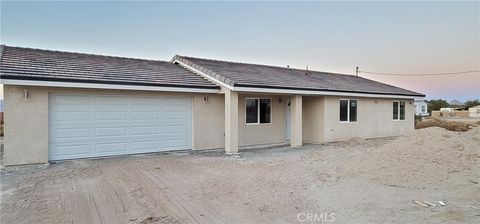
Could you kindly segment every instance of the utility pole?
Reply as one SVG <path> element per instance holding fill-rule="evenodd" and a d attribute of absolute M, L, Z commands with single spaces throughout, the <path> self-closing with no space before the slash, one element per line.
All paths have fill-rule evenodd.
<path fill-rule="evenodd" d="M 358 78 L 358 74 L 359 68 L 357 65 L 356 69 L 356 73 L 355 73 Z"/>

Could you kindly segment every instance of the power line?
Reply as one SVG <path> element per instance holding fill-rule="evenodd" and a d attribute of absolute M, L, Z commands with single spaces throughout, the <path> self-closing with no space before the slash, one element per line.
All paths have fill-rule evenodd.
<path fill-rule="evenodd" d="M 473 70 L 469 71 L 452 72 L 440 73 L 418 73 L 414 74 L 396 73 L 385 73 L 379 72 L 361 71 L 357 71 L 360 73 L 370 74 L 379 75 L 384 75 L 403 76 L 428 76 L 447 75 L 451 75 L 466 74 L 471 73 L 480 72 L 480 70 Z"/>

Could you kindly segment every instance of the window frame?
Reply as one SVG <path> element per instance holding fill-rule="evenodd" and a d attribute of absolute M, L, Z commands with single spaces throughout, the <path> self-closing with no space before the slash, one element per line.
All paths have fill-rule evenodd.
<path fill-rule="evenodd" d="M 392 112 L 393 110 L 393 105 L 396 101 L 398 103 L 398 107 L 396 112 L 397 114 L 397 119 L 394 119 L 392 114 L 392 117 L 393 121 L 405 121 L 406 119 L 406 101 L 399 100 L 396 100 L 392 101 Z M 404 119 L 401 119 L 401 112 L 400 114 L 401 109 L 401 105 L 402 101 L 404 105 Z"/>
<path fill-rule="evenodd" d="M 245 117 L 244 118 L 244 124 L 249 126 L 252 125 L 268 125 L 272 124 L 273 120 L 273 101 L 272 97 L 245 97 L 244 104 Z M 247 99 L 256 100 L 258 100 L 257 109 L 257 123 L 247 123 Z M 261 99 L 266 99 L 270 100 L 270 122 L 268 123 L 260 123 L 260 104 Z"/>
<path fill-rule="evenodd" d="M 347 121 L 341 121 L 341 119 L 340 115 L 341 111 L 339 110 L 339 123 L 358 123 L 358 99 L 349 99 L 341 98 L 343 99 L 339 99 L 339 108 L 340 110 L 340 103 L 341 101 L 345 101 L 349 102 L 346 104 L 348 105 L 347 110 Z M 356 113 L 357 113 L 356 117 L 356 121 L 350 121 L 350 105 L 351 107 L 350 101 L 351 101 L 354 100 L 356 101 Z"/>

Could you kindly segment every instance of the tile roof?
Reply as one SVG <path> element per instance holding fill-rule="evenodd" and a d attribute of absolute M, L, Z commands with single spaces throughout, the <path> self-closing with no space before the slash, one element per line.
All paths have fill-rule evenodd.
<path fill-rule="evenodd" d="M 16 79 L 50 81 L 60 81 L 130 85 L 159 86 L 185 87 L 198 88 L 219 88 L 219 87 L 200 76 L 191 72 L 180 66 L 164 61 L 147 60 L 87 54 L 25 48 L 5 46 L 2 44 L 0 52 L 1 56 L 0 61 L 0 78 L 5 79 Z"/>
<path fill-rule="evenodd" d="M 252 87 L 302 90 L 325 91 L 363 93 L 396 95 L 415 96 L 424 96 L 423 94 L 404 89 L 379 82 L 356 76 L 332 73 L 325 72 L 311 71 L 272 66 L 233 62 L 198 58 L 177 55 L 172 59 L 180 61 L 221 81 L 226 84 L 236 87 Z"/>

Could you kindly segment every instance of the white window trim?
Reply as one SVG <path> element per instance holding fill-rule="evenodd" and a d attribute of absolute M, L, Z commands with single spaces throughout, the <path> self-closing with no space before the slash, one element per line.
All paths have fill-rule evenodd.
<path fill-rule="evenodd" d="M 405 121 L 406 119 L 406 101 L 392 101 L 394 102 L 398 102 L 397 117 L 397 119 L 393 119 L 393 121 Z M 404 116 L 405 116 L 403 120 L 401 119 L 400 118 L 400 102 L 404 102 L 405 107 L 404 110 L 405 108 L 405 112 Z M 392 104 L 392 111 L 393 109 L 393 102 Z"/>
<path fill-rule="evenodd" d="M 341 121 L 340 114 L 340 110 L 339 113 L 339 123 L 346 123 L 344 124 L 353 123 L 358 123 L 358 99 L 343 99 L 339 99 L 339 105 L 340 107 L 340 102 L 343 100 L 344 100 L 348 101 L 347 114 L 347 121 Z M 353 100 L 357 101 L 357 106 L 356 104 L 357 110 L 357 120 L 355 121 L 350 121 L 350 101 Z"/>
<path fill-rule="evenodd" d="M 273 118 L 273 99 L 270 97 L 245 97 L 245 104 L 244 102 L 245 114 L 244 123 L 249 126 L 252 125 L 268 125 L 272 124 Z M 247 99 L 248 99 L 258 100 L 257 111 L 257 123 L 247 123 L 246 116 L 247 118 L 247 106 L 246 108 Z M 270 122 L 268 123 L 260 123 L 260 99 L 268 99 L 271 101 L 270 114 Z"/>

